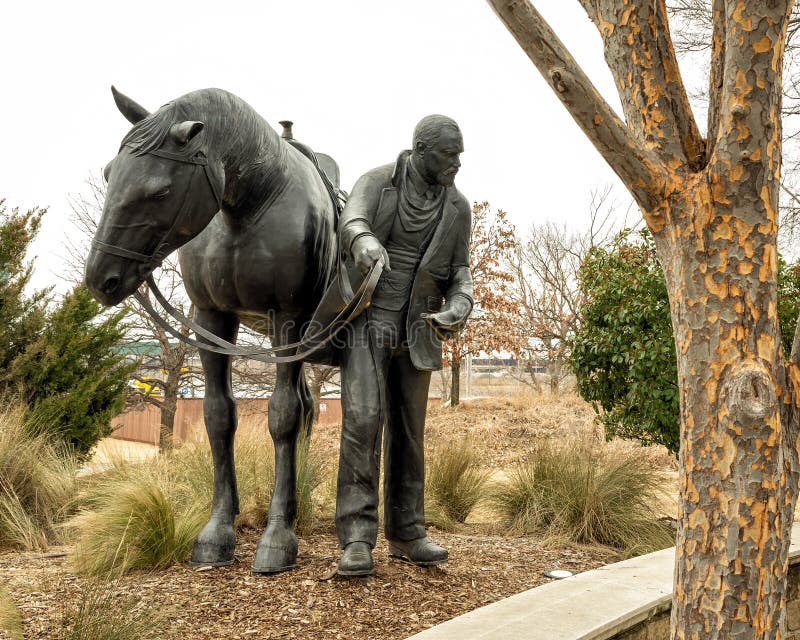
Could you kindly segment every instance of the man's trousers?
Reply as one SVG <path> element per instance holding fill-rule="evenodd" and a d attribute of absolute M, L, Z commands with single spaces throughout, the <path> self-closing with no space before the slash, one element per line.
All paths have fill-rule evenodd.
<path fill-rule="evenodd" d="M 343 414 L 337 496 L 336 525 L 341 547 L 359 540 L 375 546 L 378 526 L 378 489 L 382 430 L 385 450 L 384 479 L 384 529 L 387 539 L 408 541 L 424 537 L 424 427 L 431 372 L 418 370 L 413 366 L 405 340 L 405 311 L 391 311 L 370 307 L 351 323 L 342 352 L 341 365 L 342 410 Z"/>

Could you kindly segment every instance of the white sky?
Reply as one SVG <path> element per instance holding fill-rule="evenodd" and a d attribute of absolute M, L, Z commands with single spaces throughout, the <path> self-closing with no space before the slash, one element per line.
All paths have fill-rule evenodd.
<path fill-rule="evenodd" d="M 457 185 L 469 200 L 486 200 L 507 211 L 520 228 L 549 219 L 579 228 L 587 223 L 590 190 L 612 183 L 623 209 L 629 201 L 626 191 L 569 116 L 528 59 L 484 0 L 294 0 L 238 1 L 38 2 L 4 1 L 0 13 L 3 95 L 0 105 L 0 195 L 9 207 L 50 206 L 37 250 L 36 285 L 57 282 L 70 215 L 67 194 L 87 193 L 86 178 L 110 161 L 129 125 L 115 107 L 108 87 L 112 84 L 151 110 L 191 90 L 214 86 L 234 92 L 252 105 L 279 130 L 278 120 L 292 119 L 296 138 L 335 157 L 341 166 L 343 187 L 348 190 L 359 175 L 375 166 L 393 161 L 400 150 L 409 147 L 414 124 L 427 113 L 445 113 L 460 123 L 466 146 Z M 619 106 L 597 33 L 576 0 L 538 0 L 537 5 L 601 91 L 617 110 Z"/>

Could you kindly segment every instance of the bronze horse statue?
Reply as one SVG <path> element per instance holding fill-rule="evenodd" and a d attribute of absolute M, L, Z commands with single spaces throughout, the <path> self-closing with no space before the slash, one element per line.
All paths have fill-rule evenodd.
<path fill-rule="evenodd" d="M 124 138 L 117 155 L 103 171 L 107 181 L 106 200 L 86 264 L 85 282 L 95 297 L 104 304 L 116 305 L 137 289 L 168 254 L 177 249 L 186 290 L 195 307 L 195 323 L 226 341 L 235 342 L 240 322 L 263 330 L 277 347 L 298 341 L 325 290 L 336 263 L 336 206 L 320 173 L 309 158 L 277 134 L 268 123 L 240 98 L 219 89 L 206 89 L 181 96 L 152 113 L 114 89 L 114 98 L 121 112 L 134 126 Z M 313 409 L 301 362 L 278 363 L 275 387 L 269 403 L 268 420 L 275 451 L 275 486 L 265 530 L 257 546 L 252 570 L 266 574 L 294 568 L 298 547 L 292 528 L 296 513 L 295 482 L 296 442 Z M 215 466 L 211 517 L 194 542 L 191 563 L 218 566 L 234 562 L 234 519 L 239 507 L 232 449 L 237 421 L 231 382 L 231 356 L 201 349 L 200 356 L 205 377 L 204 417 Z"/>

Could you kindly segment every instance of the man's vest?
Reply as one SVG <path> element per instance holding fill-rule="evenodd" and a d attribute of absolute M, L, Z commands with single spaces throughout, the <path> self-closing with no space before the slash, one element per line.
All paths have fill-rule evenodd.
<path fill-rule="evenodd" d="M 433 216 L 426 226 L 416 231 L 407 231 L 401 223 L 400 216 L 396 214 L 385 248 L 389 257 L 391 271 L 384 271 L 372 296 L 371 306 L 392 311 L 400 311 L 408 304 L 414 279 L 421 259 L 440 220 L 440 212 Z"/>

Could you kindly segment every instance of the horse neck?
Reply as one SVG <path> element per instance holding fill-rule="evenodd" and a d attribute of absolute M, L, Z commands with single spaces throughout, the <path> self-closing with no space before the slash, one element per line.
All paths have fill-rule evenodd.
<path fill-rule="evenodd" d="M 247 105 L 231 96 L 235 101 L 232 112 L 217 118 L 212 144 L 215 150 L 210 153 L 220 159 L 224 167 L 225 179 L 222 210 L 234 218 L 246 218 L 255 213 L 282 192 L 290 178 L 290 162 L 285 144 L 267 122 Z"/>

